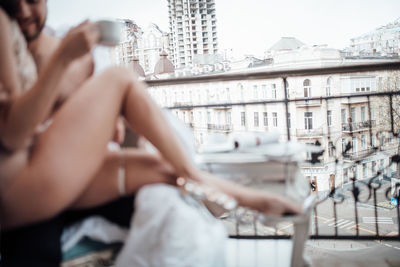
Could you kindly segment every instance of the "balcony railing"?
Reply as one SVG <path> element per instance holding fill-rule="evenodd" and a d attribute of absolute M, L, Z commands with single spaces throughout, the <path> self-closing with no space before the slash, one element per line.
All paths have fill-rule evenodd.
<path fill-rule="evenodd" d="M 225 132 L 232 131 L 233 129 L 233 125 L 229 124 L 207 124 L 207 129 L 210 130 L 224 131 Z"/>
<path fill-rule="evenodd" d="M 387 155 L 378 149 L 374 150 L 367 149 L 356 153 L 351 153 L 351 146 L 342 153 L 332 153 L 337 156 L 329 162 L 335 165 L 330 172 L 334 182 L 339 188 L 329 186 L 329 190 L 318 193 L 318 201 L 313 210 L 312 218 L 312 226 L 309 233 L 311 239 L 339 239 L 362 240 L 391 240 L 400 241 L 400 224 L 399 195 L 392 194 L 400 189 L 400 180 L 396 180 L 392 185 L 382 179 L 382 174 L 387 172 L 391 165 L 400 164 L 400 156 L 396 149 L 393 154 Z M 335 67 L 266 71 L 177 78 L 146 81 L 149 86 L 156 86 L 218 82 L 270 79 L 281 78 L 283 86 L 281 95 L 287 96 L 286 77 L 309 77 L 323 75 L 343 74 L 382 71 L 400 70 L 400 62 L 387 63 L 339 66 Z M 400 91 L 391 91 L 389 92 L 367 92 L 354 95 L 337 95 L 304 99 L 279 99 L 260 101 L 204 104 L 192 106 L 178 105 L 183 103 L 177 103 L 170 109 L 191 108 L 210 108 L 230 106 L 260 105 L 281 104 L 284 108 L 287 118 L 289 113 L 289 102 L 295 102 L 297 107 L 308 107 L 314 105 L 328 105 L 330 101 L 337 100 L 341 103 L 356 103 L 361 96 L 371 108 L 371 99 L 379 98 L 379 102 L 391 107 L 395 107 L 394 98 L 400 96 Z M 293 232 L 288 224 L 279 228 L 275 227 L 264 227 L 257 221 L 257 216 L 250 211 L 247 211 L 243 214 L 232 214 L 228 219 L 232 219 L 233 227 L 230 233 L 230 238 L 249 239 L 281 239 L 290 238 Z M 341 137 L 334 137 L 332 131 L 323 132 L 321 127 L 311 131 L 297 129 L 294 134 L 298 137 L 322 136 L 334 145 L 333 149 L 340 147 Z M 370 120 L 356 123 L 344 124 L 338 134 L 359 130 L 369 131 L 366 136 L 372 137 L 371 129 L 375 127 L 375 121 Z M 354 173 L 359 165 L 368 163 L 367 157 L 376 155 L 374 171 L 369 166 L 367 174 L 368 179 L 358 180 L 354 179 Z M 312 153 L 309 166 L 322 167 L 311 170 L 324 169 L 321 164 L 324 153 L 328 153 L 328 142 L 324 142 L 326 149 L 320 154 Z M 393 109 L 387 114 L 388 120 L 388 128 L 394 137 L 398 137 L 399 130 L 395 127 Z M 381 215 L 377 216 L 380 208 L 385 208 L 390 216 L 387 220 L 392 224 L 390 231 L 383 227 Z M 208 124 L 207 129 L 231 129 L 231 126 Z M 293 129 L 285 124 L 286 139 L 291 141 Z M 362 214 L 361 206 L 368 206 L 373 214 L 367 216 Z M 390 158 L 384 165 L 378 164 L 382 155 Z M 347 171 L 353 167 L 353 172 L 348 171 L 344 172 L 345 167 Z M 345 187 L 340 185 L 349 181 Z M 307 169 L 307 163 L 301 166 Z M 348 215 L 341 215 L 345 210 Z M 342 182 L 338 180 L 348 177 Z M 370 137 L 367 142 L 372 142 Z M 364 171 L 361 167 L 358 171 Z M 344 230 L 343 225 L 347 225 Z M 336 178 L 339 182 L 335 183 Z"/>
<path fill-rule="evenodd" d="M 297 107 L 305 107 L 316 106 L 320 106 L 322 104 L 322 100 L 320 99 L 316 99 L 306 98 L 303 100 L 297 99 L 296 104 Z"/>
<path fill-rule="evenodd" d="M 298 138 L 309 137 L 316 137 L 321 136 L 323 135 L 323 131 L 322 126 L 321 128 L 309 129 L 296 129 L 296 135 Z"/>
<path fill-rule="evenodd" d="M 342 123 L 342 131 L 345 132 L 361 131 L 370 129 L 371 128 L 376 126 L 376 121 L 374 120 L 366 120 L 361 122 L 347 123 Z"/>
<path fill-rule="evenodd" d="M 174 102 L 173 105 L 175 107 L 180 107 L 182 109 L 190 109 L 194 108 L 192 106 L 192 102 Z"/>
<path fill-rule="evenodd" d="M 348 159 L 352 161 L 360 161 L 360 160 L 372 155 L 376 152 L 376 148 L 369 148 L 371 149 L 366 149 L 359 151 L 355 152 L 345 153 L 343 155 L 344 159 Z"/>

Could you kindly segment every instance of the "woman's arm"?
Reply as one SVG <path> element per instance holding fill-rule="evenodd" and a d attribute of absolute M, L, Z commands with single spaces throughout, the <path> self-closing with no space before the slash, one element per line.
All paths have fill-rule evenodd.
<path fill-rule="evenodd" d="M 56 89 L 67 67 L 73 60 L 82 56 L 88 53 L 99 38 L 98 33 L 94 25 L 86 22 L 71 30 L 62 41 L 59 47 L 43 69 L 33 87 L 25 93 L 21 94 L 21 90 L 17 75 L 17 69 L 10 36 L 11 36 L 10 21 L 3 11 L 0 11 L 0 36 L 2 36 L 0 43 L 0 54 L 2 59 L 0 62 L 0 81 L 4 86 L 11 96 L 11 103 L 6 115 L 2 118 L 1 124 L 0 138 L 7 147 L 11 149 L 17 149 L 24 146 L 34 133 L 37 126 L 46 119 L 52 108 L 56 100 L 59 93 Z"/>

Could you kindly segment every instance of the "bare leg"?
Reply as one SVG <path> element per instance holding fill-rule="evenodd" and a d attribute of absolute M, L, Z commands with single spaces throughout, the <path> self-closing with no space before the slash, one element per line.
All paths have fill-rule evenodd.
<path fill-rule="evenodd" d="M 111 139 L 116 119 L 120 113 L 128 91 L 137 89 L 132 86 L 131 73 L 121 68 L 112 68 L 86 82 L 60 109 L 54 116 L 52 125 L 42 134 L 38 138 L 28 164 L 10 183 L 1 195 L 1 214 L 3 226 L 9 226 L 25 224 L 48 218 L 58 213 L 76 201 L 86 189 L 101 166 L 107 152 L 106 143 Z"/>
<path fill-rule="evenodd" d="M 119 195 L 117 179 L 116 179 L 120 165 L 121 153 L 124 157 L 126 174 L 126 186 L 127 194 L 130 194 L 136 191 L 141 187 L 147 184 L 160 183 L 176 184 L 176 175 L 174 175 L 173 168 L 168 164 L 158 155 L 153 155 L 143 150 L 137 149 L 128 149 L 120 151 L 109 152 L 100 170 L 95 174 L 94 178 L 87 188 L 72 206 L 72 208 L 86 208 L 96 206 L 117 199 Z"/>
<path fill-rule="evenodd" d="M 189 160 L 182 146 L 166 122 L 161 111 L 145 92 L 144 85 L 135 80 L 132 73 L 122 68 L 112 68 L 86 82 L 66 103 L 54 116 L 54 121 L 47 131 L 40 135 L 37 142 L 29 163 L 23 171 L 14 178 L 12 182 L 1 196 L 1 206 L 3 225 L 20 225 L 48 218 L 69 207 L 79 199 L 90 184 L 101 167 L 107 153 L 106 144 L 111 138 L 117 116 L 122 112 L 130 125 L 140 134 L 144 136 L 157 147 L 163 156 L 173 167 L 175 172 L 178 176 L 189 177 L 198 181 L 212 184 L 234 197 L 238 198 L 240 204 L 263 210 L 286 210 L 289 206 L 273 198 L 262 195 L 225 181 L 220 181 L 214 177 L 198 171 Z M 273 200 L 279 207 L 279 209 L 271 209 Z"/>

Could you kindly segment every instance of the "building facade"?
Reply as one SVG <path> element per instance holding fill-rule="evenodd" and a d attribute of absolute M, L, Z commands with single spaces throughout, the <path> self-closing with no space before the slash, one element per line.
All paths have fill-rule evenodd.
<path fill-rule="evenodd" d="M 345 98 L 346 97 L 385 89 L 379 84 L 393 76 L 395 81 L 400 76 L 398 72 L 384 72 L 380 71 L 366 74 L 337 74 L 306 77 L 287 77 L 287 95 L 285 96 L 282 78 L 272 79 L 214 82 L 195 84 L 173 85 L 149 88 L 150 93 L 161 107 L 174 107 L 211 104 L 222 104 L 211 108 L 194 108 L 188 107 L 171 110 L 174 114 L 193 129 L 195 140 L 198 145 L 207 142 L 209 135 L 213 133 L 228 134 L 232 132 L 264 132 L 274 130 L 280 131 L 282 141 L 287 140 L 287 125 L 289 128 L 291 140 L 309 144 L 321 144 L 325 151 L 317 165 L 306 162 L 302 165 L 303 175 L 314 184 L 316 191 L 326 191 L 333 187 L 344 186 L 350 182 L 352 177 L 359 179 L 369 178 L 381 168 L 387 169 L 384 175 L 391 176 L 395 167 L 389 168 L 390 158 L 396 151 L 399 141 L 389 134 L 387 127 L 388 120 L 383 120 L 388 104 L 379 99 L 364 97 Z M 256 70 L 278 70 L 289 66 L 296 69 L 309 67 L 338 66 L 349 64 L 368 63 L 364 60 L 344 60 L 338 50 L 322 47 L 303 47 L 299 49 L 276 54 L 272 61 Z M 258 105 L 229 105 L 229 103 L 284 100 L 286 96 L 290 100 L 302 100 L 289 102 L 287 115 L 284 103 L 270 103 Z M 306 98 L 344 96 L 344 98 L 333 98 L 327 101 Z M 304 157 L 311 160 L 311 155 L 305 152 Z M 242 72 L 249 71 L 244 68 Z M 379 151 L 374 148 L 379 147 Z"/>
<path fill-rule="evenodd" d="M 348 50 L 355 55 L 370 55 L 379 54 L 383 56 L 398 55 L 400 54 L 400 18 L 395 21 L 384 26 L 382 26 L 372 31 L 355 38 L 352 38 L 350 47 Z"/>
<path fill-rule="evenodd" d="M 111 48 L 111 54 L 114 61 L 113 63 L 117 65 L 123 65 L 127 66 L 133 62 L 135 58 L 135 52 L 138 48 L 139 44 L 138 45 L 139 41 L 143 34 L 142 30 L 133 20 L 125 19 L 120 19 L 119 22 L 123 24 L 121 35 L 121 41 L 119 45 L 115 47 Z"/>
<path fill-rule="evenodd" d="M 218 45 L 216 19 L 215 8 L 215 0 L 168 0 L 169 20 L 170 30 L 170 39 L 172 60 L 175 68 L 184 68 L 191 67 L 197 64 L 212 64 L 215 59 L 214 55 L 216 55 L 218 50 Z"/>
<path fill-rule="evenodd" d="M 160 58 L 160 54 L 164 51 L 168 55 L 170 54 L 169 47 L 169 38 L 168 33 L 162 31 L 156 24 L 152 23 L 143 31 L 143 33 L 138 40 L 138 45 L 135 51 L 135 55 L 138 57 L 140 65 L 142 66 L 146 74 L 147 75 L 153 73 L 155 68 L 156 64 Z"/>

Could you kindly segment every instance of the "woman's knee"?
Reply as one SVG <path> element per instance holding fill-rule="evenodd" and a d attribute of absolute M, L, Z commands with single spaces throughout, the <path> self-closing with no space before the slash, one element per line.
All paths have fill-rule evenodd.
<path fill-rule="evenodd" d="M 131 85 L 137 78 L 135 74 L 132 70 L 130 70 L 125 67 L 118 66 L 114 66 L 109 68 L 102 73 L 103 76 L 105 76 L 105 80 L 114 83 L 117 88 L 118 89 L 127 90 Z"/>

